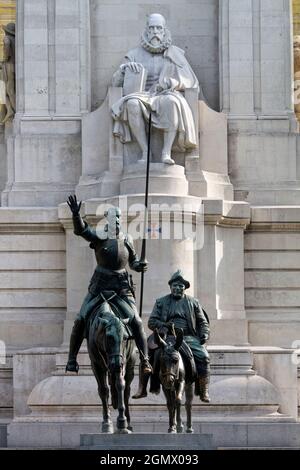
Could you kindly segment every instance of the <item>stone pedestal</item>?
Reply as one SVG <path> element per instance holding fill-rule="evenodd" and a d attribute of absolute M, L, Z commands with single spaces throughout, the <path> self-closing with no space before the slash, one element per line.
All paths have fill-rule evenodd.
<path fill-rule="evenodd" d="M 140 434 L 122 435 L 85 434 L 80 436 L 80 449 L 83 450 L 161 450 L 170 450 L 213 450 L 214 448 L 212 440 L 212 435 L 206 434 L 192 434 L 187 435 L 181 434 L 174 434 L 166 436 L 165 434 L 148 434 L 138 433 Z"/>
<path fill-rule="evenodd" d="M 188 195 L 188 183 L 185 177 L 185 172 L 184 167 L 177 165 L 168 165 L 161 163 L 151 163 L 149 181 L 149 191 L 153 194 L 161 194 L 166 195 L 167 194 L 180 196 L 184 196 Z M 146 163 L 138 163 L 130 166 L 123 173 L 120 185 L 120 195 L 141 194 L 145 193 L 146 179 Z"/>
<path fill-rule="evenodd" d="M 90 363 L 87 352 L 83 350 L 79 357 L 80 371 L 78 376 L 64 374 L 68 351 L 61 349 L 56 355 L 56 369 L 54 373 L 37 384 L 27 398 L 27 404 L 31 412 L 25 410 L 13 420 L 9 427 L 8 446 L 13 447 L 79 447 L 80 434 L 100 432 L 102 418 L 100 399 L 97 392 L 97 385 L 90 368 Z M 217 423 L 222 423 L 222 429 L 237 423 L 245 423 L 292 422 L 291 416 L 278 413 L 279 401 L 279 393 L 272 384 L 253 370 L 253 355 L 248 348 L 212 347 L 208 348 L 211 356 L 212 370 L 210 393 L 212 401 L 209 405 L 201 403 L 198 397 L 194 397 L 193 414 L 193 426 L 196 433 L 201 433 L 200 428 L 205 425 L 214 427 L 215 433 L 218 428 Z M 167 434 L 168 424 L 168 415 L 164 396 L 161 391 L 160 396 L 149 394 L 147 398 L 139 400 L 131 400 L 131 417 L 134 433 L 153 433 L 162 432 Z M 132 387 L 132 395 L 138 388 L 138 378 L 136 374 Z M 24 406 L 24 394 L 18 408 Z M 112 416 L 115 423 L 117 413 L 113 411 Z M 185 413 L 183 409 L 183 419 L 185 422 Z M 232 438 L 231 445 L 236 442 Z"/>

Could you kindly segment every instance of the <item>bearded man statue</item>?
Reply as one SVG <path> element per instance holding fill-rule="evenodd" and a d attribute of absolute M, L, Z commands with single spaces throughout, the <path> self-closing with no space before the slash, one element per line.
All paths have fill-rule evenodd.
<path fill-rule="evenodd" d="M 191 110 L 184 96 L 185 89 L 194 89 L 199 90 L 199 83 L 191 67 L 184 56 L 184 51 L 172 44 L 171 35 L 166 26 L 165 18 L 159 14 L 151 14 L 148 18 L 145 31 L 142 35 L 140 46 L 128 52 L 125 57 L 127 61 L 121 65 L 113 77 L 113 86 L 123 87 L 124 83 L 124 78 L 127 70 L 135 74 L 145 73 L 146 77 L 144 89 L 131 93 L 117 101 L 112 107 L 112 113 L 114 120 L 114 126 L 113 131 L 114 135 L 119 137 L 122 143 L 129 143 L 135 138 L 141 150 L 140 162 L 145 162 L 147 158 L 147 139 L 146 126 L 149 121 L 150 111 L 152 116 L 152 126 L 163 131 L 163 145 L 161 159 L 163 163 L 171 165 L 175 163 L 171 156 L 172 148 L 176 148 L 183 152 L 195 148 L 197 144 L 195 124 Z"/>

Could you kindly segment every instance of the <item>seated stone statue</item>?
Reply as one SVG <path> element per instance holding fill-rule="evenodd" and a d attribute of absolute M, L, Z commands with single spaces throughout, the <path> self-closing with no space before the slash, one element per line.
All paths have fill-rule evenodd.
<path fill-rule="evenodd" d="M 190 287 L 190 283 L 184 277 L 181 271 L 177 271 L 171 278 L 169 282 L 171 293 L 157 300 L 148 321 L 148 327 L 152 330 L 157 330 L 161 333 L 167 330 L 171 323 L 175 328 L 183 330 L 184 340 L 186 344 L 192 352 L 195 363 L 197 379 L 195 389 L 196 394 L 199 394 L 201 400 L 207 403 L 210 401 L 208 389 L 210 374 L 210 360 L 205 344 L 209 337 L 210 330 L 207 316 L 197 299 L 185 294 L 185 290 Z M 133 398 L 141 398 L 147 396 L 148 377 L 142 378 L 139 391 Z"/>
<path fill-rule="evenodd" d="M 119 137 L 122 143 L 132 142 L 134 136 L 142 151 L 141 162 L 146 161 L 147 155 L 147 140 L 146 125 L 149 121 L 150 111 L 152 115 L 152 127 L 162 130 L 164 135 L 161 159 L 165 164 L 175 164 L 171 156 L 172 148 L 176 148 L 183 152 L 196 147 L 197 143 L 195 125 L 192 112 L 184 96 L 184 91 L 191 88 L 199 90 L 199 83 L 184 55 L 184 51 L 172 44 L 170 32 L 166 27 L 166 22 L 163 16 L 159 14 L 151 14 L 148 18 L 146 28 L 141 38 L 141 45 L 126 54 L 127 62 L 121 65 L 119 69 L 113 76 L 113 86 L 122 87 L 127 69 L 136 75 L 141 74 L 146 77 L 144 89 L 135 90 L 117 101 L 112 107 L 112 113 L 114 120 L 114 126 L 113 131 L 114 135 Z"/>

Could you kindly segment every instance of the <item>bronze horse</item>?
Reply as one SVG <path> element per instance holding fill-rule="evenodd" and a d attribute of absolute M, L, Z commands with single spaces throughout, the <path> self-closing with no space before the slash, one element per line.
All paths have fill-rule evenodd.
<path fill-rule="evenodd" d="M 87 338 L 88 350 L 91 362 L 91 366 L 98 384 L 98 391 L 103 407 L 103 412 L 102 433 L 113 433 L 113 427 L 109 406 L 109 385 L 110 387 L 112 404 L 113 408 L 118 410 L 117 425 L 117 433 L 128 433 L 132 432 L 132 428 L 130 424 L 129 401 L 130 393 L 130 386 L 134 376 L 135 354 L 135 344 L 131 336 L 127 326 L 128 320 L 120 319 L 113 311 L 109 304 L 109 298 L 103 297 L 103 302 L 95 308 L 90 317 L 87 324 Z"/>
<path fill-rule="evenodd" d="M 183 360 L 179 350 L 182 345 L 183 339 L 183 330 L 177 330 L 177 336 L 167 336 L 166 340 L 162 339 L 157 330 L 154 333 L 155 342 L 160 347 L 159 364 L 159 378 L 167 401 L 167 405 L 169 416 L 169 433 L 183 433 L 184 428 L 181 416 L 181 408 L 184 391 L 186 399 L 185 404 L 187 420 L 186 429 L 186 433 L 193 433 L 192 422 L 192 405 L 194 394 L 194 387 L 193 382 L 196 377 L 192 377 L 186 384 L 186 373 Z"/>

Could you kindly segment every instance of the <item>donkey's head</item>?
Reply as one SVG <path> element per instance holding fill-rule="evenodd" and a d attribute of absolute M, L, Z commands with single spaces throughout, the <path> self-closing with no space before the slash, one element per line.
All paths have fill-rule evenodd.
<path fill-rule="evenodd" d="M 161 350 L 160 359 L 160 379 L 162 384 L 165 389 L 173 389 L 180 376 L 180 371 L 182 364 L 181 357 L 179 351 L 178 351 L 182 343 L 183 339 L 183 331 L 179 330 L 176 337 L 168 337 L 165 342 L 164 338 L 163 340 L 156 329 L 155 333 L 155 341 L 159 346 Z"/>

